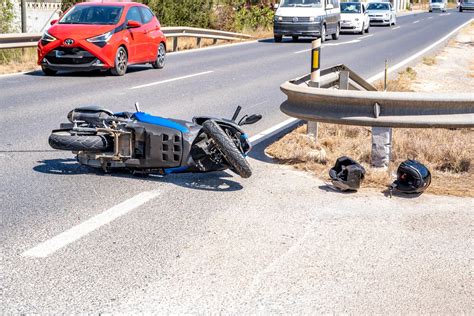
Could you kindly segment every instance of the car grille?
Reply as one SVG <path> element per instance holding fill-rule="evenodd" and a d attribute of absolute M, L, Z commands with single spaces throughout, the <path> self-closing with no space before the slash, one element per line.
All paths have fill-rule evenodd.
<path fill-rule="evenodd" d="M 46 58 L 49 63 L 53 64 L 66 65 L 70 64 L 75 65 L 92 63 L 97 58 L 86 50 L 79 47 L 58 47 L 47 54 Z"/>
<path fill-rule="evenodd" d="M 280 22 L 293 23 L 306 23 L 310 22 L 310 17 L 282 17 L 282 21 Z"/>

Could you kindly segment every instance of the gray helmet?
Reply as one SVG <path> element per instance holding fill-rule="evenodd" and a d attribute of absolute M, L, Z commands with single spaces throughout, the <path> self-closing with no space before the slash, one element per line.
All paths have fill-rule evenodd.
<path fill-rule="evenodd" d="M 366 172 L 362 165 L 361 165 L 354 160 L 346 156 L 342 156 L 336 160 L 335 166 L 329 170 L 329 175 L 334 186 L 343 191 L 349 191 L 347 190 L 355 191 L 359 189 L 360 185 L 364 178 Z"/>
<path fill-rule="evenodd" d="M 431 181 L 431 174 L 427 167 L 415 160 L 406 160 L 400 164 L 397 170 L 397 180 L 392 184 L 392 188 L 404 193 L 421 193 L 430 185 Z"/>

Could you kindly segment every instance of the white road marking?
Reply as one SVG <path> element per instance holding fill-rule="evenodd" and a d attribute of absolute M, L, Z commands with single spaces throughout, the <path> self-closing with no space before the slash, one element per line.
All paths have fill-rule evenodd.
<path fill-rule="evenodd" d="M 32 248 L 22 253 L 21 256 L 26 257 L 44 258 L 71 243 L 76 241 L 102 226 L 111 222 L 119 217 L 124 215 L 159 195 L 160 191 L 147 191 L 139 194 L 83 222 L 52 238 L 43 242 Z"/>
<path fill-rule="evenodd" d="M 129 88 L 132 89 L 138 89 L 153 86 L 171 82 L 185 79 L 203 75 L 215 72 L 213 71 L 205 71 L 207 72 L 203 72 L 189 75 L 160 81 L 149 83 Z"/>
<path fill-rule="evenodd" d="M 361 41 L 359 39 L 355 39 L 350 41 L 337 43 L 326 43 L 322 44 L 322 47 L 331 46 L 337 46 L 342 45 L 356 43 Z M 294 52 L 294 54 L 299 54 L 311 51 L 311 49 L 305 49 L 303 50 L 302 50 Z M 369 35 L 367 36 L 373 36 L 371 35 L 373 34 Z"/>
<path fill-rule="evenodd" d="M 401 26 L 398 26 L 393 28 L 391 29 L 394 30 L 401 28 Z"/>
<path fill-rule="evenodd" d="M 432 15 L 431 17 L 428 17 L 428 19 L 433 19 Z"/>
<path fill-rule="evenodd" d="M 249 138 L 249 141 L 254 144 L 256 144 L 261 141 L 269 137 L 275 132 L 288 126 L 292 124 L 297 121 L 299 120 L 295 118 L 290 118 L 267 129 Z"/>
<path fill-rule="evenodd" d="M 443 42 L 445 41 L 456 33 L 465 26 L 472 22 L 474 19 L 470 19 L 437 41 L 426 47 L 420 51 L 393 66 L 388 69 L 388 72 L 391 73 L 395 71 L 409 63 L 424 54 Z M 383 71 L 367 79 L 368 82 L 373 82 L 384 77 L 384 71 Z"/>
<path fill-rule="evenodd" d="M 412 23 L 414 24 L 421 22 L 419 21 L 421 20 L 417 20 Z"/>
<path fill-rule="evenodd" d="M 373 34 L 369 34 L 369 35 L 362 36 L 357 39 L 360 40 L 373 36 Z"/>

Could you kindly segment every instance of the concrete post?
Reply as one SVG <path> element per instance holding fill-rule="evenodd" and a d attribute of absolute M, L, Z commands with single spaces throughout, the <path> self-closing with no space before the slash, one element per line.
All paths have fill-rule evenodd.
<path fill-rule="evenodd" d="M 27 19 L 26 4 L 26 0 L 21 0 L 21 32 L 23 33 L 27 33 Z"/>
<path fill-rule="evenodd" d="M 372 167 L 378 168 L 382 168 L 387 169 L 390 161 L 390 157 L 392 144 L 392 129 L 384 127 L 372 127 L 372 142 L 371 163 Z"/>
<path fill-rule="evenodd" d="M 178 45 L 178 37 L 173 37 L 173 52 L 177 51 Z"/>
<path fill-rule="evenodd" d="M 309 87 L 320 87 L 320 59 L 321 39 L 319 38 L 312 42 L 311 59 L 311 75 L 309 83 Z M 317 141 L 318 135 L 318 123 L 313 121 L 307 121 L 307 135 Z"/>

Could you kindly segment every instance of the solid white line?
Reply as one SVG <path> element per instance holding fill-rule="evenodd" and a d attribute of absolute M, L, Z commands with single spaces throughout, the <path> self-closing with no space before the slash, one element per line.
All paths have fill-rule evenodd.
<path fill-rule="evenodd" d="M 119 217 L 124 215 L 129 212 L 159 195 L 159 191 L 147 191 L 139 194 L 89 219 L 50 239 L 45 241 L 30 249 L 20 254 L 25 257 L 29 257 L 44 258 L 69 244 L 74 242 L 102 226 L 111 222 Z"/>
<path fill-rule="evenodd" d="M 421 50 L 413 55 L 393 66 L 387 69 L 389 74 L 395 71 L 421 56 L 435 47 L 448 39 L 456 33 L 465 26 L 472 22 L 474 19 L 470 19 L 446 35 L 442 38 Z M 384 71 L 383 71 L 367 79 L 368 82 L 373 82 L 384 77 Z"/>
<path fill-rule="evenodd" d="M 213 71 L 205 71 L 207 72 L 203 72 L 189 75 L 165 80 L 154 82 L 146 84 L 133 87 L 129 88 L 132 89 L 138 89 L 148 87 L 165 83 L 167 83 L 179 80 L 190 78 L 207 74 L 215 72 Z"/>
<path fill-rule="evenodd" d="M 294 118 L 290 118 L 267 129 L 249 138 L 249 141 L 254 144 L 259 142 L 266 138 L 276 131 L 290 125 L 299 120 L 300 119 Z"/>
<path fill-rule="evenodd" d="M 356 39 L 351 41 L 336 43 L 326 43 L 322 44 L 322 47 L 331 46 L 338 46 L 342 45 L 355 43 L 360 42 L 360 39 Z M 311 49 L 305 49 L 303 50 L 294 52 L 294 54 L 299 54 L 311 51 Z M 365 36 L 368 37 L 373 36 L 373 34 Z"/>
<path fill-rule="evenodd" d="M 298 54 L 311 51 L 311 49 L 307 49 L 303 50 L 294 52 L 294 54 Z"/>
<path fill-rule="evenodd" d="M 421 20 L 417 20 L 412 23 L 414 24 L 421 22 L 419 21 Z"/>
<path fill-rule="evenodd" d="M 370 35 L 366 35 L 358 38 L 358 40 L 360 40 L 373 36 L 373 34 L 368 34 Z"/>
<path fill-rule="evenodd" d="M 401 26 L 398 26 L 393 28 L 390 30 L 395 30 L 401 28 Z"/>

